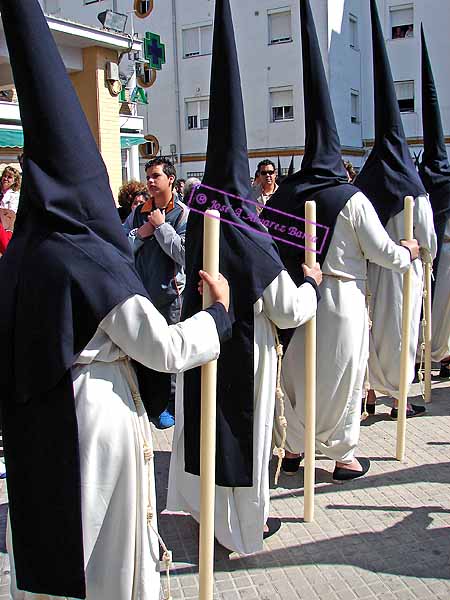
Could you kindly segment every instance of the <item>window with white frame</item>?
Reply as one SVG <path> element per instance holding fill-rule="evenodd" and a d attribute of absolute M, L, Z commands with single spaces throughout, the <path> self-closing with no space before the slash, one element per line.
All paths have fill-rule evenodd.
<path fill-rule="evenodd" d="M 270 97 L 271 117 L 271 121 L 274 122 L 293 120 L 294 116 L 293 96 L 293 92 L 292 88 L 277 88 L 269 90 Z"/>
<path fill-rule="evenodd" d="M 352 89 L 350 93 L 351 111 L 351 123 L 360 123 L 360 98 L 359 91 Z"/>
<path fill-rule="evenodd" d="M 414 33 L 414 10 L 412 4 L 406 4 L 404 5 L 392 6 L 389 8 L 392 39 L 399 39 L 413 37 Z"/>
<path fill-rule="evenodd" d="M 349 14 L 349 44 L 351 48 L 355 49 L 355 50 L 359 48 L 358 39 L 358 19 L 354 14 Z"/>
<path fill-rule="evenodd" d="M 182 30 L 183 46 L 183 57 L 186 58 L 203 55 L 211 54 L 212 50 L 212 25 L 204 25 L 184 29 Z"/>
<path fill-rule="evenodd" d="M 292 41 L 291 9 L 289 8 L 272 9 L 268 11 L 269 44 L 276 44 L 290 42 Z"/>
<path fill-rule="evenodd" d="M 189 130 L 205 129 L 208 127 L 209 107 L 209 99 L 193 99 L 185 101 L 186 109 L 186 128 Z"/>
<path fill-rule="evenodd" d="M 408 112 L 414 112 L 415 107 L 414 92 L 414 81 L 398 81 L 394 83 L 398 102 L 401 113 Z"/>

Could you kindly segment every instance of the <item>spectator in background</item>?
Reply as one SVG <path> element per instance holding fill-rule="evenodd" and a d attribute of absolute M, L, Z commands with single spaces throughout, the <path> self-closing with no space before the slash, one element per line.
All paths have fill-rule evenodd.
<path fill-rule="evenodd" d="M 6 208 L 17 212 L 19 201 L 21 181 L 21 174 L 17 169 L 11 166 L 7 166 L 3 171 L 0 180 L 0 208 Z"/>
<path fill-rule="evenodd" d="M 183 200 L 184 204 L 188 204 L 193 188 L 200 185 L 201 183 L 200 179 L 199 179 L 195 177 L 191 177 L 186 180 L 184 187 L 184 189 Z"/>
<path fill-rule="evenodd" d="M 405 38 L 414 37 L 413 26 L 414 25 L 409 25 L 405 33 Z"/>
<path fill-rule="evenodd" d="M 259 173 L 258 169 L 257 169 L 253 178 L 253 180 L 251 183 L 252 187 L 256 187 L 255 188 L 259 185 L 260 181 L 259 177 Z"/>
<path fill-rule="evenodd" d="M 351 162 L 347 160 L 343 160 L 343 163 L 346 170 L 349 183 L 352 183 L 355 178 L 357 174 Z"/>
<path fill-rule="evenodd" d="M 266 203 L 279 187 L 276 183 L 277 171 L 273 162 L 269 159 L 265 159 L 259 163 L 257 169 L 259 185 L 255 189 L 255 199 L 261 206 L 257 208 L 258 215 L 261 211 Z"/>
<path fill-rule="evenodd" d="M 399 26 L 395 28 L 393 32 L 393 39 L 405 38 L 405 34 L 401 27 L 400 28 Z"/>
<path fill-rule="evenodd" d="M 148 188 L 151 198 L 143 205 L 134 211 L 133 229 L 130 231 L 129 238 L 133 246 L 136 267 L 152 302 L 170 325 L 180 322 L 182 295 L 185 285 L 185 237 L 188 209 L 179 199 L 178 195 L 173 189 L 176 178 L 176 171 L 172 162 L 165 158 L 159 157 L 149 161 L 145 168 Z M 151 394 L 167 395 L 167 409 L 163 411 L 159 417 L 157 425 L 160 429 L 174 426 L 175 398 L 175 374 L 170 377 L 159 377 L 158 391 L 153 390 Z M 144 404 L 146 399 L 143 395 Z"/>
<path fill-rule="evenodd" d="M 118 198 L 119 206 L 118 211 L 122 222 L 124 222 L 136 206 L 145 202 L 149 197 L 146 185 L 136 180 L 132 180 L 123 185 L 122 186 L 119 191 Z"/>
<path fill-rule="evenodd" d="M 175 186 L 176 191 L 180 197 L 181 198 L 183 198 L 184 194 L 185 183 L 186 183 L 185 179 L 181 178 L 177 180 Z"/>
<path fill-rule="evenodd" d="M 1 222 L 0 223 L 0 256 L 4 253 L 9 242 L 12 236 L 12 230 L 6 230 L 3 226 Z M 0 478 L 1 480 L 1 475 Z"/>

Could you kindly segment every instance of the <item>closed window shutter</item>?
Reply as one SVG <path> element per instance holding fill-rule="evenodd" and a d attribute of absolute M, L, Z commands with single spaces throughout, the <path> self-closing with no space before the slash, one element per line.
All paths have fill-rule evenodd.
<path fill-rule="evenodd" d="M 200 54 L 199 41 L 199 35 L 198 28 L 189 29 L 183 30 L 183 49 L 184 57 L 194 56 Z"/>
<path fill-rule="evenodd" d="M 270 32 L 270 39 L 271 43 L 279 41 L 286 41 L 291 39 L 291 16 L 290 12 L 284 12 L 282 13 L 275 13 L 269 15 Z"/>
<path fill-rule="evenodd" d="M 212 51 L 212 26 L 205 26 L 200 28 L 201 44 L 201 54 L 210 54 Z"/>
<path fill-rule="evenodd" d="M 413 20 L 413 7 L 401 9 L 395 10 L 391 9 L 391 27 L 395 27 L 408 25 L 412 25 L 414 21 Z"/>
<path fill-rule="evenodd" d="M 407 81 L 405 82 L 395 82 L 395 88 L 398 101 L 399 100 L 405 100 L 414 98 L 414 83 L 411 81 Z"/>

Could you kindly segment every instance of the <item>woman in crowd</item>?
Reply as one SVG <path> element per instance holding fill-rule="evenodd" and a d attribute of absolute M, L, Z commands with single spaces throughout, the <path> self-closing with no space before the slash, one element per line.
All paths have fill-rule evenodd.
<path fill-rule="evenodd" d="M 21 182 L 21 174 L 17 169 L 11 166 L 7 166 L 3 171 L 0 181 L 0 208 L 5 208 L 10 209 L 16 212 L 18 207 Z"/>

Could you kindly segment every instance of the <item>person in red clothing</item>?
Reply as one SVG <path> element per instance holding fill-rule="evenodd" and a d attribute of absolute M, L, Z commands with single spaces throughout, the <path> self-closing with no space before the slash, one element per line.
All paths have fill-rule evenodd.
<path fill-rule="evenodd" d="M 12 231 L 8 230 L 6 230 L 0 222 L 0 256 L 4 253 L 9 242 L 12 236 Z"/>

